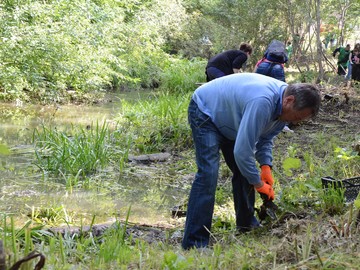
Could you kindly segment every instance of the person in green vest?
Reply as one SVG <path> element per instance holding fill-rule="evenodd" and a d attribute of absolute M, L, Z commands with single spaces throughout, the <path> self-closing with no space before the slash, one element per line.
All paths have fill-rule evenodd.
<path fill-rule="evenodd" d="M 288 40 L 286 49 L 288 57 L 288 61 L 286 65 L 288 67 L 292 61 L 293 47 L 291 41 L 289 41 Z"/>
<path fill-rule="evenodd" d="M 289 42 L 288 40 L 286 50 L 288 55 L 288 59 L 290 60 L 292 56 L 293 50 L 292 44 L 290 40 Z"/>
<path fill-rule="evenodd" d="M 325 47 L 326 49 L 330 48 L 330 50 L 333 45 L 335 40 L 335 36 L 334 33 L 329 33 L 331 32 L 327 33 L 326 37 L 325 38 L 325 42 L 324 40 Z"/>
<path fill-rule="evenodd" d="M 327 49 L 331 39 L 331 33 L 327 33 L 327 34 L 324 41 L 325 47 L 325 49 Z"/>
<path fill-rule="evenodd" d="M 346 75 L 347 63 L 349 59 L 350 49 L 350 44 L 347 44 L 346 47 L 340 47 L 336 48 L 333 52 L 333 57 L 335 57 L 337 53 L 339 53 L 338 58 L 338 63 L 337 61 L 338 66 L 337 73 L 339 75 Z"/>

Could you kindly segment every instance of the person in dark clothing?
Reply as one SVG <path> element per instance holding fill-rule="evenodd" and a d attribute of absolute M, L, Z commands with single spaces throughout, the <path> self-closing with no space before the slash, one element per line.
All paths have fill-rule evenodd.
<path fill-rule="evenodd" d="M 337 61 L 338 66 L 337 73 L 339 75 L 345 75 L 346 73 L 347 65 L 350 53 L 350 46 L 348 43 L 344 49 L 344 47 L 340 47 L 336 48 L 333 52 L 333 57 L 335 57 L 337 53 L 339 53 L 338 58 L 338 63 Z"/>
<path fill-rule="evenodd" d="M 360 50 L 358 49 L 354 49 L 353 52 L 352 73 L 351 76 L 352 80 L 359 82 L 360 82 Z"/>
<path fill-rule="evenodd" d="M 217 78 L 236 73 L 239 73 L 241 68 L 246 62 L 248 58 L 252 52 L 252 46 L 246 43 L 241 43 L 239 50 L 228 50 L 216 55 L 209 60 L 205 70 L 207 82 Z"/>
<path fill-rule="evenodd" d="M 349 76 L 352 80 L 360 82 L 360 43 L 357 43 L 354 48 L 351 52 L 349 56 L 349 68 L 350 76 Z M 351 73 L 350 71 L 351 69 Z"/>

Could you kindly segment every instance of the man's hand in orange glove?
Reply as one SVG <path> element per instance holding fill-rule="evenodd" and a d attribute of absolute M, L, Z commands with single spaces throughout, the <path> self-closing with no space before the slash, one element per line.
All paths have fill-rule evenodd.
<path fill-rule="evenodd" d="M 269 165 L 263 165 L 262 164 L 261 169 L 260 177 L 262 181 L 270 185 L 271 186 L 273 186 L 274 182 L 274 180 L 272 176 L 271 169 Z"/>
<path fill-rule="evenodd" d="M 264 182 L 261 183 L 264 185 L 255 186 L 256 190 L 261 194 L 262 194 L 266 195 L 269 200 L 274 200 L 275 196 L 274 190 L 273 190 L 272 186 Z"/>

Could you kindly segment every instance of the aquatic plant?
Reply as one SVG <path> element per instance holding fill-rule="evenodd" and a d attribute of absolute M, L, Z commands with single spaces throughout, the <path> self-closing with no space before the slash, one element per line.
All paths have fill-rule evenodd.
<path fill-rule="evenodd" d="M 97 123 L 94 127 L 90 126 L 86 129 L 73 127 L 73 130 L 63 131 L 57 130 L 57 127 L 47 127 L 43 126 L 41 130 L 37 129 L 34 130 L 33 141 L 35 148 L 35 153 L 37 161 L 36 165 L 42 170 L 58 175 L 62 174 L 67 175 L 69 174 L 75 176 L 80 174 L 85 175 L 95 172 L 98 168 L 102 168 L 108 165 L 111 153 L 109 143 L 109 130 L 108 126 L 105 122 L 102 124 Z"/>
<path fill-rule="evenodd" d="M 186 94 L 172 94 L 168 92 L 161 92 L 152 96 L 146 100 L 142 100 L 135 104 L 127 102 L 123 102 L 121 111 L 119 115 L 116 119 L 119 127 L 123 131 L 118 133 L 114 133 L 115 136 L 119 136 L 123 138 L 132 138 L 132 144 L 131 149 L 140 153 L 148 153 L 161 152 L 167 149 L 181 149 L 191 147 L 191 134 L 189 126 L 187 122 L 187 109 L 190 98 L 190 93 Z"/>

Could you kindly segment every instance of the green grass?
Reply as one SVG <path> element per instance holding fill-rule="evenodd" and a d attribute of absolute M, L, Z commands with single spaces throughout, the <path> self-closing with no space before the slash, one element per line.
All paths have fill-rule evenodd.
<path fill-rule="evenodd" d="M 140 153 L 150 153 L 167 151 L 166 149 L 185 149 L 191 146 L 191 136 L 190 129 L 187 122 L 187 109 L 190 99 L 190 93 L 176 94 L 171 94 L 167 92 L 152 95 L 152 97 L 134 104 L 126 102 L 123 102 L 121 113 L 116 118 L 118 124 L 121 128 L 120 132 L 114 134 L 122 137 L 131 138 L 131 150 Z"/>
<path fill-rule="evenodd" d="M 109 132 L 108 127 L 105 122 L 103 125 L 97 124 L 94 128 L 74 130 L 67 132 L 60 131 L 55 128 L 48 128 L 43 126 L 42 130 L 35 130 L 33 138 L 33 142 L 35 146 L 35 151 L 38 165 L 42 170 L 51 172 L 55 174 L 68 174 L 77 175 L 80 173 L 84 175 L 95 172 L 97 168 L 101 168 L 108 164 L 110 151 L 107 143 L 109 139 Z"/>
<path fill-rule="evenodd" d="M 172 58 L 169 65 L 165 68 L 161 78 L 162 82 L 161 89 L 165 89 L 169 92 L 179 94 L 193 92 L 196 87 L 197 87 L 196 83 L 202 83 L 206 82 L 205 69 L 206 61 L 202 59 L 194 58 L 192 60 Z"/>
<path fill-rule="evenodd" d="M 10 265 L 34 248 L 46 256 L 46 269 L 187 269 L 283 269 L 287 268 L 294 269 L 302 268 L 313 269 L 355 269 L 359 261 L 356 248 L 350 246 L 357 243 L 357 239 L 352 237 L 356 232 L 350 213 L 346 214 L 343 220 L 335 220 L 331 223 L 321 222 L 321 217 L 306 221 L 302 224 L 289 221 L 288 225 L 275 235 L 270 235 L 266 229 L 246 234 L 237 234 L 233 231 L 214 232 L 212 240 L 214 245 L 209 249 L 184 251 L 177 245 L 168 244 L 166 242 L 149 243 L 126 233 L 127 221 L 123 223 L 115 223 L 113 227 L 100 237 L 96 237 L 91 234 L 85 237 L 71 237 L 67 235 L 44 235 L 38 240 L 33 237 L 38 231 L 28 226 L 24 229 L 19 230 L 15 229 L 13 224 L 8 227 L 1 226 L 5 242 L 5 251 Z M 346 224 L 352 224 L 347 229 Z"/>

